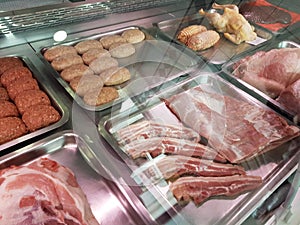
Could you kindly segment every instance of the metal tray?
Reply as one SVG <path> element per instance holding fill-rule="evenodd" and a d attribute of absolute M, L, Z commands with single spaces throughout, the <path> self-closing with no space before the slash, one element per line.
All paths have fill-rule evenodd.
<path fill-rule="evenodd" d="M 80 41 L 88 39 L 94 39 L 98 40 L 104 36 L 114 34 L 120 34 L 124 31 L 130 29 L 140 29 L 145 33 L 146 37 L 145 41 L 135 44 L 136 51 L 134 55 L 121 59 L 117 59 L 119 63 L 119 66 L 125 66 L 131 72 L 131 79 L 123 84 L 114 86 L 116 87 L 119 93 L 119 98 L 111 102 L 98 106 L 91 106 L 84 103 L 83 99 L 74 92 L 66 81 L 62 79 L 59 73 L 53 69 L 50 63 L 43 57 L 43 53 L 49 48 L 53 46 L 44 47 L 40 50 L 39 55 L 42 60 L 48 66 L 51 73 L 79 105 L 83 108 L 92 111 L 101 111 L 119 103 L 130 97 L 135 96 L 169 81 L 173 80 L 186 74 L 186 72 L 193 69 L 200 64 L 205 62 L 199 59 L 189 52 L 175 48 L 176 44 L 167 42 L 162 40 L 154 39 L 145 28 L 132 26 L 82 38 L 61 44 L 66 45 L 74 45 Z"/>
<path fill-rule="evenodd" d="M 243 52 L 250 51 L 263 45 L 267 43 L 274 36 L 271 32 L 259 26 L 255 25 L 254 24 L 259 41 L 257 43 L 253 41 L 252 44 L 245 42 L 237 45 L 224 38 L 222 34 L 220 34 L 221 38 L 214 46 L 208 49 L 201 51 L 197 51 L 189 50 L 194 52 L 210 63 L 218 65 L 222 64 L 226 62 L 234 56 Z M 181 45 L 185 45 L 177 40 L 178 31 L 179 32 L 185 27 L 196 24 L 205 26 L 209 29 L 215 29 L 209 24 L 208 20 L 199 14 L 194 14 L 186 17 L 173 19 L 171 20 L 163 21 L 153 24 L 161 31 L 160 37 L 165 38 Z"/>
<path fill-rule="evenodd" d="M 113 183 L 108 180 L 108 177 L 103 177 L 96 173 L 85 161 L 81 151 L 92 154 L 92 151 L 83 139 L 71 131 L 65 131 L 63 132 L 57 133 L 46 138 L 14 152 L 1 157 L 0 158 L 0 169 L 3 169 L 12 165 L 25 165 L 39 158 L 44 157 L 50 158 L 71 169 L 74 173 L 80 186 L 86 195 L 94 215 L 99 222 L 103 225 L 118 224 L 122 221 L 122 224 L 126 225 L 139 224 L 139 217 L 132 209 L 132 213 L 126 210 L 131 210 L 122 197 L 117 188 Z"/>
<path fill-rule="evenodd" d="M 253 86 L 242 80 L 232 75 L 233 69 L 233 65 L 238 61 L 243 58 L 247 56 L 255 53 L 258 51 L 268 51 L 273 49 L 294 48 L 300 48 L 300 45 L 292 41 L 287 41 L 285 40 L 280 42 L 269 45 L 255 51 L 250 54 L 242 54 L 234 58 L 222 66 L 222 70 L 225 74 L 225 78 L 239 87 L 257 98 L 280 113 L 285 116 L 289 119 L 294 121 L 295 123 L 300 122 L 300 121 L 299 117 L 297 120 L 297 115 L 296 115 L 285 108 L 285 106 L 281 104 Z"/>
<path fill-rule="evenodd" d="M 182 207 L 178 205 L 176 200 L 168 189 L 168 185 L 164 179 L 157 180 L 150 176 L 145 171 L 159 159 L 150 156 L 142 162 L 142 167 L 140 160 L 133 160 L 123 151 L 121 146 L 118 145 L 115 134 L 117 130 L 141 120 L 147 119 L 170 124 L 177 124 L 178 120 L 176 116 L 172 114 L 161 99 L 164 99 L 187 90 L 196 86 L 206 87 L 219 93 L 223 93 L 267 110 L 271 110 L 259 101 L 213 73 L 197 73 L 199 75 L 184 81 L 180 84 L 154 96 L 135 110 L 128 111 L 114 116 L 109 115 L 101 119 L 98 126 L 99 132 L 127 164 L 132 170 L 132 176 L 138 185 L 141 185 L 144 191 L 139 197 L 150 213 L 155 219 L 159 220 L 167 214 L 173 215 L 171 219 L 177 223 L 174 224 L 199 224 L 199 221 L 205 221 L 206 224 L 239 224 L 245 220 L 288 176 L 296 170 L 300 146 L 299 137 L 289 141 L 276 148 L 242 164 L 245 168 L 248 174 L 261 176 L 263 179 L 263 185 L 257 190 L 240 195 L 234 198 L 213 198 L 205 202 L 198 208 L 192 203 Z"/>
<path fill-rule="evenodd" d="M 29 58 L 23 55 L 24 56 L 18 55 L 9 55 L 11 57 L 17 57 L 21 59 L 23 61 L 24 65 L 28 67 L 32 73 L 33 77 L 36 79 L 41 90 L 45 92 L 48 96 L 51 102 L 51 105 L 60 113 L 61 117 L 61 119 L 55 123 L 52 124 L 48 126 L 26 134 L 20 137 L 0 145 L 0 151 L 7 149 L 20 143 L 33 138 L 50 131 L 60 127 L 66 123 L 68 121 L 69 117 L 69 112 L 65 106 L 61 102 L 57 97 L 55 93 L 54 93 L 49 89 L 45 83 L 39 81 L 39 77 L 37 76 L 38 72 L 37 70 Z M 9 56 L 7 55 L 6 55 L 7 58 Z"/>

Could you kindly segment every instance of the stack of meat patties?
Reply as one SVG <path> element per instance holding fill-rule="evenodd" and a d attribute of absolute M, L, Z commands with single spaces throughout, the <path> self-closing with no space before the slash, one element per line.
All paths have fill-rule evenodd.
<path fill-rule="evenodd" d="M 23 60 L 17 57 L 5 57 L 0 59 L 0 134 L 0 144 L 2 144 L 15 139 L 28 133 L 29 132 L 33 132 L 56 122 L 60 120 L 61 116 L 59 112 L 52 106 L 49 98 L 46 93 L 41 90 L 36 79 L 33 76 L 31 71 L 23 61 Z"/>

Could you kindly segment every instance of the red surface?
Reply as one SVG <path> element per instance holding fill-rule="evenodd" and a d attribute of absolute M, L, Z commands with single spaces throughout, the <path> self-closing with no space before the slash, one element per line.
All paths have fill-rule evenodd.
<path fill-rule="evenodd" d="M 251 5 L 260 6 L 272 6 L 276 8 L 284 11 L 290 14 L 292 18 L 292 20 L 290 24 L 284 24 L 280 23 L 268 24 L 256 23 L 259 25 L 263 27 L 272 31 L 279 31 L 279 30 L 287 27 L 299 21 L 300 21 L 300 14 L 298 14 L 294 12 L 289 11 L 285 9 L 274 5 L 264 0 L 256 0 L 255 2 L 251 3 Z"/>

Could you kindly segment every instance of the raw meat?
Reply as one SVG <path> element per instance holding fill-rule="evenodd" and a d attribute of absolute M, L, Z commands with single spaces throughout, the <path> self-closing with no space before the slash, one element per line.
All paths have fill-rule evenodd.
<path fill-rule="evenodd" d="M 171 155 L 163 158 L 156 163 L 158 169 L 165 179 L 174 179 L 183 176 L 191 175 L 194 176 L 217 177 L 235 175 L 245 175 L 246 173 L 243 167 L 235 165 L 229 164 L 220 163 L 212 162 L 211 160 L 201 159 L 193 157 L 184 156 L 176 155 Z"/>
<path fill-rule="evenodd" d="M 300 79 L 293 83 L 280 93 L 279 97 L 278 97 L 277 101 L 290 111 L 292 113 L 296 114 L 300 114 Z"/>
<path fill-rule="evenodd" d="M 186 202 L 191 200 L 197 205 L 201 204 L 204 201 L 212 196 L 218 196 L 222 195 L 229 196 L 234 196 L 243 193 L 247 191 L 253 190 L 258 187 L 262 184 L 262 180 L 260 176 L 237 175 L 232 176 L 216 177 L 182 177 L 178 179 L 170 185 L 170 189 L 177 200 Z"/>
<path fill-rule="evenodd" d="M 195 142 L 199 142 L 200 138 L 198 133 L 191 129 L 185 127 L 181 125 L 173 125 L 160 123 L 153 121 L 143 120 L 125 127 L 117 131 L 116 136 L 117 139 L 120 144 L 124 144 L 139 139 L 146 139 L 152 137 L 170 137 L 190 140 Z"/>
<path fill-rule="evenodd" d="M 247 102 L 238 100 L 232 97 L 227 96 L 202 90 L 199 86 L 188 91 L 173 96 L 165 101 L 171 111 L 177 115 L 181 122 L 197 131 L 199 134 L 207 139 L 209 145 L 213 148 L 231 163 L 238 163 L 249 159 L 261 153 L 269 150 L 299 135 L 299 130 L 296 126 L 288 125 L 285 120 L 272 111 L 261 108 Z"/>
<path fill-rule="evenodd" d="M 141 157 L 146 157 L 146 153 L 150 153 L 153 158 L 161 154 L 169 154 L 189 156 L 200 157 L 200 158 L 209 159 L 221 162 L 226 162 L 225 158 L 218 153 L 218 152 L 211 148 L 204 145 L 187 140 L 183 139 L 172 138 L 166 137 L 154 137 L 152 138 L 135 140 L 124 146 L 123 145 L 123 149 L 134 159 Z"/>
<path fill-rule="evenodd" d="M 88 203 L 85 195 L 79 186 L 73 173 L 67 168 L 50 159 L 42 158 L 25 166 L 13 166 L 0 171 L 0 200 L 1 204 L 0 211 L 0 225 L 30 225 L 53 224 L 82 225 L 97 225 L 99 224 L 94 217 Z"/>
<path fill-rule="evenodd" d="M 258 52 L 255 54 L 239 61 L 233 66 L 233 70 L 232 74 L 237 77 L 243 80 L 249 84 L 263 92 L 272 98 L 276 98 L 280 93 L 280 92 L 300 78 L 300 48 L 283 48 L 281 49 L 274 49 L 267 52 Z"/>

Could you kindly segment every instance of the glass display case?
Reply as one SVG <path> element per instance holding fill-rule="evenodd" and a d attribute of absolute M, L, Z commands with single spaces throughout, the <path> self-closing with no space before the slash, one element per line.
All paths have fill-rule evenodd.
<path fill-rule="evenodd" d="M 63 185 L 74 201 L 74 206 L 84 222 L 77 218 L 75 224 L 138 224 L 237 225 L 290 224 L 300 220 L 294 212 L 298 202 L 300 142 L 300 29 L 300 5 L 299 1 L 255 0 L 182 1 L 178 0 L 102 0 L 0 1 L 0 170 L 0 179 L 6 180 L 7 172 L 23 168 L 26 174 L 40 160 L 50 160 L 70 169 L 81 191 L 68 189 L 69 183 Z M 9 191 L 20 188 L 20 199 L 14 199 L 13 204 L 5 204 L 4 186 L 10 184 L 0 182 L 0 201 L 4 207 L 0 211 L 0 224 L 8 222 L 1 214 L 15 206 L 26 220 L 23 210 L 32 212 L 33 203 L 23 196 L 30 195 L 43 213 L 51 209 L 63 214 L 62 221 L 75 220 L 75 213 L 70 213 L 62 198 L 59 206 L 47 205 L 44 209 L 35 194 L 25 192 L 33 186 L 34 193 L 43 192 L 43 187 L 29 182 L 24 190 L 15 183 L 11 185 Z M 50 215 L 58 222 L 58 212 Z M 62 175 L 56 167 L 55 174 Z M 56 184 L 64 182 L 56 179 Z"/>

